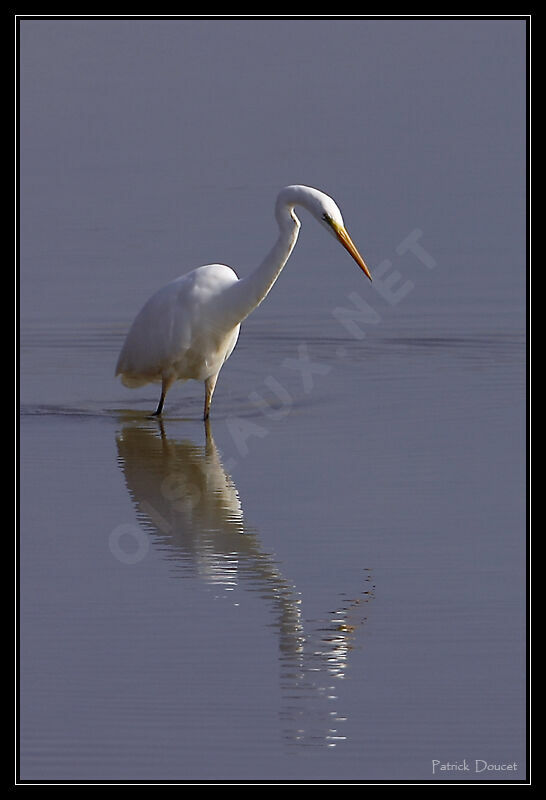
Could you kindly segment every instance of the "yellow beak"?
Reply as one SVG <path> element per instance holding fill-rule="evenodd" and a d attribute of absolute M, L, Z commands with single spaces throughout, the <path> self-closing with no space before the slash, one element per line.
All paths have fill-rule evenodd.
<path fill-rule="evenodd" d="M 372 280 L 372 276 L 362 257 L 354 244 L 345 228 L 336 226 L 334 229 L 337 237 L 340 242 L 353 258 L 369 279 Z"/>

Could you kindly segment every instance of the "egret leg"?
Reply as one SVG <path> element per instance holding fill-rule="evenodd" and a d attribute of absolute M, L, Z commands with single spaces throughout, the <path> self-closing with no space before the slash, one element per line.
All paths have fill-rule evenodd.
<path fill-rule="evenodd" d="M 162 413 L 163 408 L 165 399 L 167 392 L 173 381 L 173 378 L 162 378 L 162 387 L 161 394 L 158 405 L 155 411 L 152 415 L 153 417 L 160 416 Z"/>
<path fill-rule="evenodd" d="M 162 389 L 161 395 L 160 398 L 158 405 L 156 409 L 153 413 L 152 416 L 160 416 L 162 413 L 166 392 Z"/>
<path fill-rule="evenodd" d="M 218 374 L 217 374 L 206 379 L 205 384 L 205 393 L 204 416 L 205 421 L 209 419 L 211 402 L 217 380 Z"/>

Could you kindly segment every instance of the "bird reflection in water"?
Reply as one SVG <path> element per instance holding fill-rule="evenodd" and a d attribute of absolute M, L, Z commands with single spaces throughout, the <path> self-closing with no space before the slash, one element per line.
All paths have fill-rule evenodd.
<path fill-rule="evenodd" d="M 370 573 L 366 571 L 365 580 L 369 587 L 355 599 L 340 600 L 339 607 L 326 618 L 303 625 L 301 594 L 282 574 L 274 557 L 263 550 L 257 531 L 246 523 L 237 488 L 223 466 L 208 422 L 205 426 L 205 442 L 198 444 L 188 439 L 180 440 L 167 436 L 164 421 L 146 418 L 126 422 L 117 436 L 118 460 L 141 525 L 151 535 L 152 545 L 168 559 L 176 575 L 183 577 L 197 576 L 223 597 L 234 599 L 237 589 L 242 588 L 255 592 L 266 602 L 274 621 L 272 627 L 278 632 L 282 695 L 285 701 L 281 714 L 286 738 L 294 742 L 335 746 L 345 739 L 339 727 L 347 718 L 337 711 L 336 682 L 345 676 L 347 661 L 358 627 L 367 619 L 363 614 L 366 602 L 373 596 Z"/>

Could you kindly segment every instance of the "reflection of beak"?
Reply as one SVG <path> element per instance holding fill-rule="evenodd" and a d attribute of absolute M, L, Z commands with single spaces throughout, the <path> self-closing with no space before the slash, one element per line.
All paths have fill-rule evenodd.
<path fill-rule="evenodd" d="M 371 281 L 372 277 L 369 270 L 345 228 L 340 226 L 334 228 L 336 236 L 340 242 L 353 258 L 366 275 Z"/>

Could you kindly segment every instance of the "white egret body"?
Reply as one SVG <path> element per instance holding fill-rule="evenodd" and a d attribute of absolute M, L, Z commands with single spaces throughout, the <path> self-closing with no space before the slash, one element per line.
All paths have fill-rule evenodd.
<path fill-rule="evenodd" d="M 220 264 L 202 266 L 174 280 L 155 293 L 146 303 L 135 319 L 128 333 L 117 363 L 116 371 L 125 386 L 136 387 L 152 382 L 161 383 L 161 397 L 154 415 L 161 415 L 167 390 L 177 380 L 196 380 L 205 382 L 204 418 L 208 419 L 212 397 L 220 370 L 236 345 L 241 323 L 266 297 L 287 261 L 296 243 L 301 223 L 293 210 L 296 206 L 305 208 L 340 241 L 371 281 L 369 270 L 346 231 L 340 211 L 330 196 L 310 187 L 294 185 L 283 188 L 278 195 L 275 212 L 279 228 L 279 238 L 260 266 L 247 277 L 240 279 L 230 267 Z"/>

